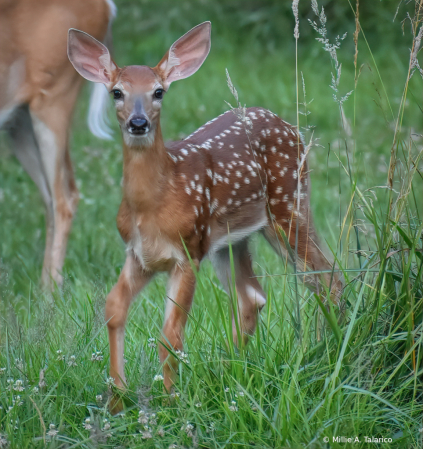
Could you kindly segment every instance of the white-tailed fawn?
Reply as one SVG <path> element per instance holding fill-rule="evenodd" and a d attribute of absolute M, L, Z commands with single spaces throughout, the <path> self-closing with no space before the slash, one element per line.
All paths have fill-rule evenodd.
<path fill-rule="evenodd" d="M 128 309 L 133 299 L 157 272 L 170 272 L 161 347 L 159 351 L 164 373 L 164 386 L 168 390 L 172 387 L 177 361 L 167 350 L 182 350 L 184 329 L 193 299 L 196 281 L 195 270 L 207 255 L 212 261 L 219 279 L 228 291 L 231 285 L 230 245 L 232 250 L 238 308 L 237 313 L 243 338 L 238 342 L 234 319 L 233 336 L 237 344 L 255 331 L 258 313 L 266 303 L 266 296 L 254 274 L 247 241 L 254 232 L 260 231 L 282 257 L 286 252 L 285 243 L 289 243 L 296 255 L 298 268 L 327 271 L 321 277 L 327 287 L 339 288 L 339 280 L 319 248 L 309 206 L 310 186 L 303 143 L 297 129 L 267 110 L 256 107 L 229 111 L 210 121 L 183 140 L 164 144 L 160 123 L 160 113 L 163 100 L 172 82 L 188 77 L 198 70 L 209 53 L 211 24 L 207 21 L 195 27 L 175 42 L 156 67 L 132 66 L 120 68 L 112 61 L 108 49 L 89 35 L 73 29 L 69 31 L 68 55 L 76 70 L 86 79 L 106 85 L 113 99 L 123 138 L 123 198 L 117 217 L 118 229 L 127 246 L 125 263 L 117 282 L 107 297 L 106 314 L 110 347 L 110 374 L 118 387 L 125 387 L 124 360 L 124 334 Z M 318 288 L 314 276 L 311 287 Z M 280 229 L 285 232 L 287 238 L 282 238 Z"/>

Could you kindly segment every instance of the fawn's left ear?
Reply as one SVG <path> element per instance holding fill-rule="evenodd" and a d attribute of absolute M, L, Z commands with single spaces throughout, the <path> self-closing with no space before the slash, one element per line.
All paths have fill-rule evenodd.
<path fill-rule="evenodd" d="M 68 36 L 68 58 L 78 73 L 86 79 L 93 82 L 102 83 L 108 86 L 112 81 L 113 75 L 117 68 L 113 61 L 107 48 L 101 43 L 87 33 L 74 29 L 69 29 Z"/>
<path fill-rule="evenodd" d="M 169 86 L 171 82 L 189 77 L 193 74 L 200 68 L 207 56 L 210 50 L 210 45 L 211 23 L 208 21 L 198 25 L 189 31 L 174 43 L 156 67 L 161 74 L 163 81 Z"/>

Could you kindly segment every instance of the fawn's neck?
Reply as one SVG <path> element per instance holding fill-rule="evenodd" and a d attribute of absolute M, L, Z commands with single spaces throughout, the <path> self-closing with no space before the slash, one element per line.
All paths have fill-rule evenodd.
<path fill-rule="evenodd" d="M 123 195 L 125 200 L 130 204 L 131 208 L 143 212 L 151 208 L 157 207 L 166 188 L 166 184 L 170 181 L 172 176 L 171 165 L 171 161 L 164 145 L 160 124 L 158 124 L 155 130 L 154 138 L 151 143 L 145 146 L 128 146 L 124 141 L 123 150 Z"/>

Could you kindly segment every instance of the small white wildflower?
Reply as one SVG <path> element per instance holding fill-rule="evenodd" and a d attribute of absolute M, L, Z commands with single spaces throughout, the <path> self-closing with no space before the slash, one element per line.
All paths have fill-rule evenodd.
<path fill-rule="evenodd" d="M 143 439 L 151 439 L 152 437 L 151 429 L 147 426 L 144 426 L 144 430 L 140 431 L 141 435 Z"/>
<path fill-rule="evenodd" d="M 244 392 L 243 391 L 239 391 L 238 394 L 241 398 L 242 397 L 244 396 Z"/>
<path fill-rule="evenodd" d="M 224 392 L 227 393 L 230 391 L 229 387 L 225 387 Z"/>
<path fill-rule="evenodd" d="M 105 436 L 106 438 L 110 438 L 112 435 L 111 429 L 111 425 L 108 419 L 106 418 L 104 418 L 103 421 L 103 428 L 100 430 L 103 432 L 105 432 Z"/>
<path fill-rule="evenodd" d="M 215 423 L 213 422 L 212 421 L 207 429 L 207 433 L 213 433 L 215 430 Z"/>
<path fill-rule="evenodd" d="M 16 367 L 20 370 L 24 369 L 23 368 L 23 362 L 21 358 L 16 358 L 15 361 Z"/>
<path fill-rule="evenodd" d="M 96 396 L 96 402 L 99 403 L 103 400 L 103 398 L 101 394 L 97 395 Z"/>
<path fill-rule="evenodd" d="M 56 428 L 55 424 L 51 423 L 49 426 L 49 431 L 47 433 L 48 436 L 52 438 L 56 437 L 59 432 Z"/>
<path fill-rule="evenodd" d="M 19 395 L 15 396 L 17 397 L 12 398 L 13 405 L 20 406 L 24 405 L 23 404 L 23 401 L 21 401 L 21 396 Z"/>
<path fill-rule="evenodd" d="M 103 421 L 103 428 L 100 430 L 103 432 L 108 432 L 106 433 L 105 434 L 106 438 L 110 438 L 112 436 L 111 429 L 111 425 L 108 419 L 106 418 L 104 418 Z"/>
<path fill-rule="evenodd" d="M 76 356 L 75 355 L 71 355 L 68 362 L 68 366 L 71 367 L 77 366 L 76 360 Z"/>
<path fill-rule="evenodd" d="M 148 424 L 148 414 L 143 410 L 141 410 L 139 411 L 138 422 L 141 424 Z"/>
<path fill-rule="evenodd" d="M 4 449 L 8 447 L 9 443 L 9 442 L 6 435 L 0 433 L 0 449 Z"/>
<path fill-rule="evenodd" d="M 178 350 L 174 353 L 177 355 L 181 362 L 186 363 L 184 364 L 189 364 L 188 354 L 187 354 L 182 351 Z"/>
<path fill-rule="evenodd" d="M 152 337 L 151 336 L 148 340 L 148 347 L 155 348 L 157 346 L 156 343 L 156 339 Z"/>
<path fill-rule="evenodd" d="M 13 387 L 13 390 L 18 391 L 24 391 L 25 389 L 25 387 L 23 385 L 23 381 L 19 379 L 17 379 Z"/>
<path fill-rule="evenodd" d="M 32 391 L 34 394 L 38 394 L 39 392 L 39 387 L 35 386 L 34 386 L 32 390 Z"/>
<path fill-rule="evenodd" d="M 153 381 L 155 382 L 159 381 L 163 381 L 164 379 L 162 375 L 158 374 L 154 376 Z"/>
<path fill-rule="evenodd" d="M 178 449 L 178 446 L 175 444 L 170 444 L 168 448 L 169 449 Z"/>
<path fill-rule="evenodd" d="M 103 361 L 103 356 L 101 351 L 96 351 L 92 353 L 91 360 L 93 362 L 99 361 Z"/>
<path fill-rule="evenodd" d="M 0 368 L 0 375 L 3 375 L 5 373 L 6 369 L 6 367 L 2 368 Z"/>
<path fill-rule="evenodd" d="M 108 377 L 106 381 L 107 386 L 110 388 L 115 385 L 115 382 L 113 377 Z"/>
<path fill-rule="evenodd" d="M 228 407 L 230 411 L 235 412 L 239 411 L 238 410 L 237 404 L 236 401 L 231 401 L 231 405 Z"/>
<path fill-rule="evenodd" d="M 193 433 L 194 427 L 188 420 L 186 424 L 187 425 L 182 426 L 181 429 L 182 431 L 186 431 L 185 432 L 189 438 L 191 438 L 193 437 Z"/>
<path fill-rule="evenodd" d="M 91 424 L 91 420 L 90 418 L 86 418 L 83 424 L 84 429 L 89 430 L 90 430 L 94 427 Z"/>
<path fill-rule="evenodd" d="M 59 349 L 59 350 L 56 351 L 57 356 L 56 360 L 58 361 L 62 361 L 65 360 L 65 356 L 63 355 L 63 351 Z"/>
<path fill-rule="evenodd" d="M 178 392 L 172 392 L 170 396 L 172 397 L 170 398 L 177 398 L 175 397 L 179 398 L 180 397 L 180 393 Z"/>
<path fill-rule="evenodd" d="M 157 431 L 157 435 L 160 437 L 164 437 L 165 433 L 164 428 L 161 426 L 160 426 Z"/>
<path fill-rule="evenodd" d="M 195 407 L 199 408 L 202 407 L 202 403 L 201 402 L 197 402 L 195 405 Z"/>
<path fill-rule="evenodd" d="M 152 426 L 158 425 L 157 424 L 156 414 L 155 413 L 151 413 L 150 415 L 149 413 L 149 424 Z"/>

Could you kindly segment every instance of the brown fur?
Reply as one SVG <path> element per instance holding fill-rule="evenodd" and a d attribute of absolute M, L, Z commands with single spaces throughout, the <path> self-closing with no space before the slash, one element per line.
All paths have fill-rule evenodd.
<path fill-rule="evenodd" d="M 165 147 L 157 126 L 155 142 L 148 148 L 130 148 L 124 144 L 124 165 L 123 200 L 118 216 L 118 227 L 123 239 L 128 243 L 133 238 L 134 226 L 146 242 L 161 242 L 166 246 L 170 241 L 183 257 L 182 262 L 175 258 L 161 258 L 146 244 L 143 271 L 152 274 L 159 271 L 169 271 L 172 277 L 180 276 L 178 293 L 173 299 L 180 307 L 173 306 L 173 312 L 165 323 L 163 329 L 163 345 L 160 350 L 160 358 L 164 363 L 168 354 L 164 347 L 170 344 L 172 348 L 182 350 L 182 334 L 194 291 L 194 277 L 181 240 L 183 240 L 192 259 L 197 265 L 209 252 L 214 241 L 228 234 L 228 229 L 234 233 L 254 223 L 257 215 L 253 210 L 265 210 L 269 221 L 263 227 L 265 235 L 276 248 L 283 245 L 274 229 L 279 225 L 284 229 L 292 246 L 295 247 L 295 229 L 297 219 L 299 223 L 298 255 L 305 265 L 300 268 L 331 269 L 319 249 L 310 214 L 308 188 L 304 186 L 305 196 L 302 200 L 301 217 L 295 218 L 296 202 L 294 195 L 298 185 L 292 174 L 297 170 L 298 135 L 295 129 L 269 112 L 258 108 L 252 108 L 245 111 L 265 114 L 266 118 L 255 121 L 248 136 L 243 129 L 238 136 L 233 135 L 228 139 L 223 138 L 224 146 L 218 147 L 215 142 L 209 149 L 202 148 L 202 143 L 215 136 L 239 121 L 234 112 L 228 112 L 193 136 Z M 254 332 L 257 320 L 257 304 L 246 293 L 245 286 L 249 284 L 264 297 L 264 293 L 254 276 L 247 245 L 243 244 L 236 253 L 236 287 L 242 310 L 239 314 L 245 342 L 246 335 Z M 286 143 L 277 144 L 278 135 L 273 132 L 266 139 L 260 135 L 262 129 L 276 129 L 294 131 L 295 146 L 290 146 L 288 137 Z M 171 357 L 164 367 L 165 385 L 169 389 L 172 383 L 175 361 Z M 241 198 L 243 204 L 227 206 L 227 201 L 231 196 L 235 182 L 244 183 L 235 198 Z M 120 375 L 115 378 L 118 385 L 123 385 L 123 365 L 119 363 L 112 369 Z M 266 151 L 251 152 L 250 143 L 257 141 L 266 147 Z M 225 169 L 219 166 L 219 161 L 226 166 L 235 162 L 243 165 L 232 168 L 229 177 L 225 173 Z M 219 173 L 230 180 L 228 185 L 224 180 L 213 184 L 213 176 Z M 257 176 L 253 177 L 246 166 L 254 162 L 260 165 L 255 172 Z M 224 212 L 219 206 L 212 213 L 210 205 L 216 200 L 225 206 Z M 201 193 L 193 190 L 190 183 L 196 174 L 195 186 L 201 186 Z M 108 296 L 108 301 L 116 301 L 116 289 Z M 302 173 L 302 184 L 307 178 L 307 164 Z M 120 305 L 125 308 L 130 304 L 125 299 Z M 135 253 L 131 250 L 128 257 L 137 259 Z M 286 168 L 287 172 L 282 177 L 277 173 Z M 256 198 L 248 202 L 243 201 L 255 194 Z M 182 154 L 181 149 L 189 149 L 189 155 Z M 197 216 L 193 208 L 194 204 L 198 211 L 204 210 Z M 283 193 L 276 193 L 278 187 L 283 187 Z M 304 151 L 303 144 L 299 143 L 300 153 Z M 274 181 L 268 170 L 277 175 Z M 187 186 L 192 192 L 188 195 L 185 190 Z M 206 189 L 210 190 L 210 200 L 206 194 Z M 278 204 L 271 204 L 271 199 L 276 199 Z M 330 276 L 324 276 L 329 286 Z M 233 339 L 237 339 L 235 324 Z M 277 153 L 271 152 L 273 147 L 277 147 Z M 248 176 L 250 184 L 243 182 Z M 286 194 L 289 201 L 282 201 Z M 107 311 L 106 318 L 113 316 Z M 233 153 L 242 155 L 237 159 Z M 275 166 L 281 160 L 280 167 Z M 294 206 L 289 210 L 289 203 Z M 111 352 L 114 345 L 111 341 Z"/>
<path fill-rule="evenodd" d="M 15 154 L 38 186 L 46 205 L 47 235 L 42 278 L 44 284 L 49 285 L 61 282 L 61 273 L 69 231 L 78 201 L 78 191 L 75 183 L 68 145 L 70 123 L 77 96 L 82 85 L 82 80 L 69 62 L 66 50 L 68 28 L 77 27 L 90 33 L 98 39 L 104 39 L 109 21 L 109 9 L 105 0 L 1 0 L 0 5 L 0 113 L 10 110 L 28 111 L 25 116 L 14 112 L 8 124 Z M 42 131 L 34 136 L 27 130 L 40 124 L 50 131 L 55 141 L 55 149 L 42 149 Z M 37 146 L 43 154 L 44 158 L 38 156 Z M 51 167 L 48 160 L 56 161 Z"/>
<path fill-rule="evenodd" d="M 262 231 L 275 249 L 282 255 L 284 245 L 279 232 L 279 226 L 286 232 L 291 246 L 295 247 L 295 228 L 299 225 L 298 254 L 304 268 L 331 269 L 320 251 L 312 223 L 309 202 L 309 187 L 306 162 L 299 172 L 297 162 L 304 154 L 304 148 L 297 130 L 271 112 L 260 108 L 229 111 L 208 123 L 184 140 L 165 145 L 161 134 L 160 119 L 161 100 L 157 100 L 156 89 L 167 89 L 171 81 L 183 78 L 199 68 L 208 53 L 210 24 L 206 23 L 196 27 L 175 43 L 156 68 L 132 66 L 119 69 L 109 59 L 105 64 L 93 57 L 93 70 L 87 75 L 94 80 L 101 69 L 110 74 L 106 84 L 111 92 L 122 92 L 115 101 L 117 117 L 124 137 L 123 154 L 123 199 L 117 218 L 118 228 L 127 246 L 127 261 L 116 285 L 107 297 L 106 316 L 108 322 L 111 357 L 111 374 L 118 387 L 125 385 L 123 354 L 125 320 L 131 301 L 156 272 L 165 271 L 170 273 L 168 296 L 160 355 L 164 368 L 164 386 L 169 390 L 173 382 L 176 362 L 167 349 L 181 352 L 183 335 L 195 288 L 195 276 L 191 263 L 198 267 L 205 256 L 209 255 L 223 284 L 228 290 L 231 276 L 228 244 L 232 244 L 238 306 L 234 313 L 233 335 L 237 342 L 236 315 L 239 321 L 242 345 L 255 330 L 258 312 L 265 304 L 265 294 L 254 275 L 247 244 L 249 236 L 255 231 Z M 77 49 L 88 37 L 76 34 L 72 38 L 72 59 L 75 67 L 85 74 Z M 141 134 L 131 131 L 131 119 L 142 116 L 148 124 Z M 99 44 L 94 53 L 108 51 Z M 331 278 L 325 275 L 324 279 L 328 285 Z M 296 194 L 300 184 L 302 194 Z M 299 209 L 297 195 L 301 200 Z"/>

